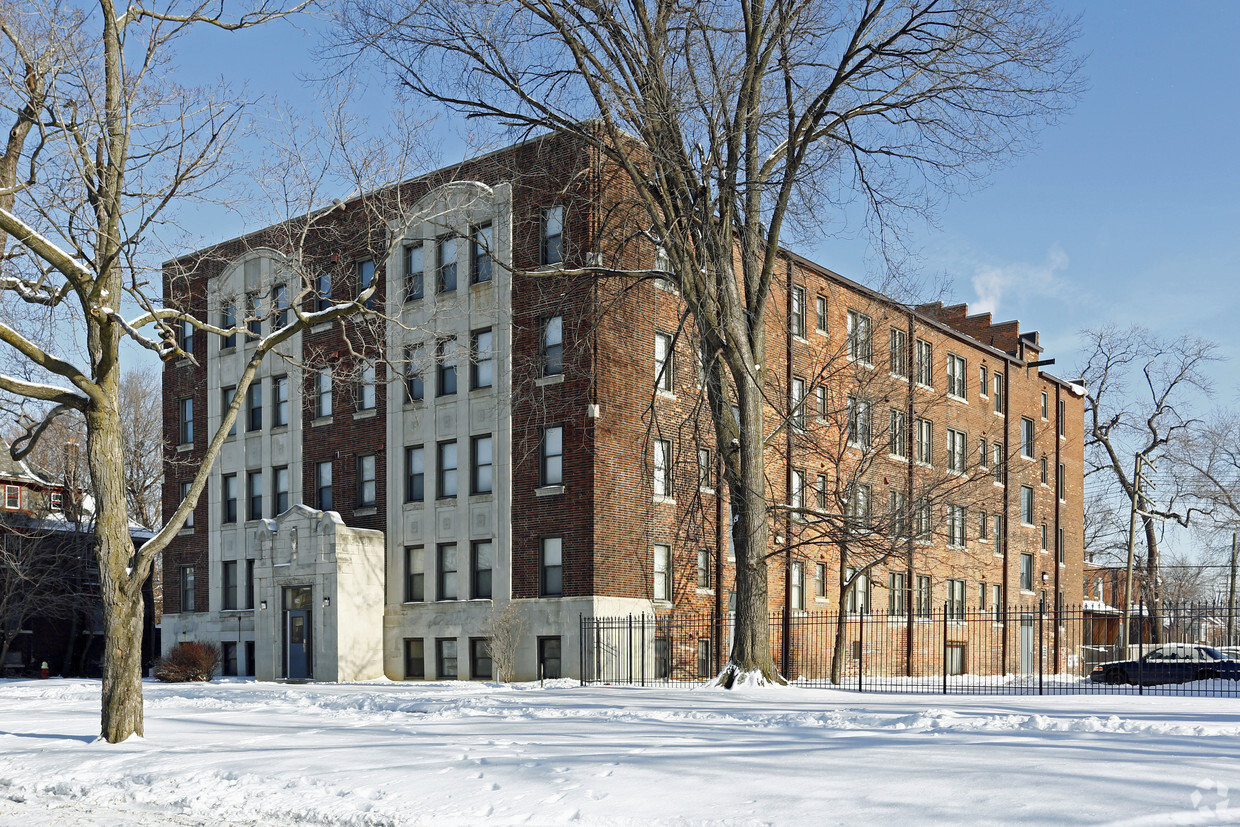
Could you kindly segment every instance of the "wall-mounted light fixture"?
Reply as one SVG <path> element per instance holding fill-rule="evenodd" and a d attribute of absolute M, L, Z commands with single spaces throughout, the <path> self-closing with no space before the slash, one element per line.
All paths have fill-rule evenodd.
<path fill-rule="evenodd" d="M 1044 583 L 1045 582 L 1049 580 L 1049 574 L 1046 572 L 1042 572 L 1041 577 Z"/>
<path fill-rule="evenodd" d="M 259 606 L 260 610 L 264 611 L 268 609 L 268 604 L 266 600 L 261 600 Z"/>
<path fill-rule="evenodd" d="M 323 601 L 323 608 L 329 608 L 331 604 L 331 600 L 330 596 L 324 596 Z"/>

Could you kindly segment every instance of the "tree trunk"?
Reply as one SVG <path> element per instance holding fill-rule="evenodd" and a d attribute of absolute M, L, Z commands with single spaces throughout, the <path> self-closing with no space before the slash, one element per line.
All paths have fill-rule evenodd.
<path fill-rule="evenodd" d="M 846 579 L 848 552 L 847 540 L 840 540 L 839 545 L 839 602 L 837 608 L 837 613 L 835 639 L 833 645 L 830 678 L 833 684 L 838 685 L 842 683 L 845 638 L 847 633 L 847 617 L 846 612 L 848 593 L 851 585 Z"/>
<path fill-rule="evenodd" d="M 1150 639 L 1151 643 L 1157 645 L 1162 643 L 1162 591 L 1160 571 L 1160 553 L 1156 528 L 1152 518 L 1141 516 L 1147 544 L 1147 568 L 1146 587 L 1148 591 L 1147 608 Z"/>
<path fill-rule="evenodd" d="M 65 650 L 60 671 L 61 677 L 69 677 L 73 675 L 73 658 L 75 650 L 75 643 L 79 633 L 79 626 L 81 614 L 76 609 L 71 612 L 70 628 Z"/>

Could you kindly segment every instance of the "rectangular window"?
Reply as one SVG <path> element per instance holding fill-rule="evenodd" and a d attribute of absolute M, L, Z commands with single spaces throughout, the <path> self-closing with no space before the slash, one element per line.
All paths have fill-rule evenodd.
<path fill-rule="evenodd" d="M 711 653 L 711 638 L 699 638 L 697 641 L 696 651 L 697 657 L 697 678 L 703 679 L 712 677 L 713 673 Z"/>
<path fill-rule="evenodd" d="M 871 436 L 871 403 L 850 395 L 848 405 L 849 418 L 848 431 L 848 443 L 855 447 L 867 448 L 870 444 Z"/>
<path fill-rule="evenodd" d="M 562 539 L 558 538 L 542 538 L 540 589 L 542 596 L 555 597 L 563 596 L 563 578 Z"/>
<path fill-rule="evenodd" d="M 929 466 L 933 464 L 933 423 L 927 419 L 917 418 L 915 422 L 915 459 L 918 463 Z"/>
<path fill-rule="evenodd" d="M 471 283 L 476 284 L 492 281 L 492 225 L 488 223 L 475 227 L 471 235 Z"/>
<path fill-rule="evenodd" d="M 244 590 L 245 604 L 246 608 L 255 609 L 254 592 L 255 570 L 255 559 L 247 559 L 245 562 L 245 573 Z M 253 660 L 252 657 L 248 660 L 252 667 Z M 253 674 L 253 668 L 248 674 Z"/>
<path fill-rule="evenodd" d="M 794 286 L 791 291 L 791 309 L 789 322 L 790 332 L 794 337 L 804 338 L 806 331 L 806 295 L 804 287 Z"/>
<path fill-rule="evenodd" d="M 559 426 L 544 428 L 541 446 L 540 481 L 542 486 L 563 485 L 563 428 Z"/>
<path fill-rule="evenodd" d="M 979 467 L 986 468 L 989 462 L 989 450 L 987 441 L 984 437 L 979 439 L 978 462 Z"/>
<path fill-rule="evenodd" d="M 816 597 L 825 599 L 826 595 L 826 567 L 825 563 L 815 563 L 815 591 Z"/>
<path fill-rule="evenodd" d="M 563 371 L 563 355 L 564 349 L 563 326 L 563 318 L 559 315 L 546 320 L 543 326 L 543 331 L 541 347 L 542 376 L 548 376 L 562 375 Z"/>
<path fill-rule="evenodd" d="M 234 300 L 228 299 L 221 304 L 219 327 L 230 332 L 221 337 L 220 350 L 234 348 L 236 344 L 236 305 Z"/>
<path fill-rule="evenodd" d="M 1044 486 L 1048 484 L 1048 465 L 1047 458 L 1044 456 L 1040 458 L 1040 483 Z"/>
<path fill-rule="evenodd" d="M 790 419 L 793 427 L 804 430 L 806 422 L 805 417 L 806 382 L 803 378 L 793 377 L 791 383 L 789 398 Z"/>
<path fill-rule="evenodd" d="M 1066 467 L 1064 463 L 1059 463 L 1057 473 L 1057 496 L 1060 501 L 1066 501 Z"/>
<path fill-rule="evenodd" d="M 965 457 L 966 453 L 967 437 L 965 433 L 955 429 L 947 428 L 947 469 L 952 472 L 962 473 L 966 471 Z"/>
<path fill-rule="evenodd" d="M 482 494 L 491 493 L 493 489 L 493 470 L 492 439 L 490 435 L 471 437 L 471 494 Z"/>
<path fill-rule="evenodd" d="M 950 504 L 946 506 L 947 538 L 948 547 L 963 548 L 966 543 L 966 508 L 960 505 Z"/>
<path fill-rule="evenodd" d="M 988 540 L 990 536 L 990 516 L 984 511 L 979 512 L 978 535 L 979 539 L 984 540 Z"/>
<path fill-rule="evenodd" d="M 290 506 L 290 475 L 288 466 L 273 468 L 273 487 L 274 515 L 283 514 Z"/>
<path fill-rule="evenodd" d="M 1033 589 L 1033 555 L 1029 553 L 1022 553 L 1020 557 L 1020 587 L 1022 591 L 1031 592 Z"/>
<path fill-rule="evenodd" d="M 222 523 L 237 523 L 238 513 L 238 501 L 237 478 L 235 474 L 231 474 L 222 476 Z"/>
<path fill-rule="evenodd" d="M 222 563 L 223 610 L 235 610 L 239 608 L 238 600 L 239 594 L 238 565 L 237 561 L 226 561 Z"/>
<path fill-rule="evenodd" d="M 263 519 L 263 483 L 261 471 L 252 471 L 247 473 L 247 520 L 254 520 Z"/>
<path fill-rule="evenodd" d="M 1002 556 L 1003 536 L 1003 516 L 997 513 L 993 518 L 993 528 L 994 554 L 998 556 Z"/>
<path fill-rule="evenodd" d="M 457 366 L 456 341 L 454 337 L 438 340 L 436 347 L 436 359 L 437 381 L 436 394 L 440 397 L 456 394 L 457 390 Z"/>
<path fill-rule="evenodd" d="M 1040 526 L 1040 550 L 1044 552 L 1048 551 L 1048 529 L 1047 524 L 1043 523 Z"/>
<path fill-rule="evenodd" d="M 561 677 L 561 660 L 562 646 L 560 636 L 552 637 L 538 637 L 538 658 L 540 677 L 546 679 L 557 679 Z"/>
<path fill-rule="evenodd" d="M 850 614 L 870 615 L 870 584 L 869 575 L 865 573 L 858 574 L 854 567 L 850 566 L 846 568 L 846 586 L 850 583 L 846 604 L 846 611 Z"/>
<path fill-rule="evenodd" d="M 986 583 L 979 583 L 978 596 L 978 609 L 983 612 L 987 610 L 988 592 L 988 588 Z"/>
<path fill-rule="evenodd" d="M 821 510 L 826 510 L 828 506 L 828 480 L 826 475 L 821 473 L 816 475 L 816 500 L 817 508 Z"/>
<path fill-rule="evenodd" d="M 671 393 L 674 387 L 674 371 L 673 338 L 670 334 L 656 332 L 654 346 L 655 370 L 656 390 Z"/>
<path fill-rule="evenodd" d="M 455 236 L 449 234 L 436 238 L 436 250 L 437 293 L 443 293 L 455 291 L 457 287 L 457 240 Z"/>
<path fill-rule="evenodd" d="M 425 451 L 423 446 L 405 446 L 405 466 L 406 472 L 405 503 L 425 501 Z"/>
<path fill-rule="evenodd" d="M 456 543 L 440 543 L 437 548 L 437 568 L 436 599 L 441 601 L 458 600 Z"/>
<path fill-rule="evenodd" d="M 235 386 L 221 387 L 221 418 L 225 417 L 235 398 L 236 392 Z M 237 418 L 234 418 L 233 422 L 228 432 L 227 436 L 231 437 L 236 435 L 237 429 Z"/>
<path fill-rule="evenodd" d="M 828 406 L 827 389 L 825 385 L 820 385 L 815 388 L 816 402 L 816 415 L 820 418 L 826 418 L 828 414 Z"/>
<path fill-rule="evenodd" d="M 921 542 L 929 542 L 932 531 L 932 508 L 930 502 L 925 498 L 919 498 L 916 503 L 914 511 L 914 527 L 915 537 Z"/>
<path fill-rule="evenodd" d="M 181 612 L 196 612 L 195 569 L 193 566 L 181 566 L 181 573 L 180 591 L 181 601 Z"/>
<path fill-rule="evenodd" d="M 473 541 L 471 549 L 471 564 L 470 593 L 472 599 L 492 599 L 492 574 L 494 562 L 493 549 L 493 544 L 491 540 Z"/>
<path fill-rule="evenodd" d="M 191 320 L 187 319 L 181 319 L 175 324 L 177 347 L 186 355 L 192 355 L 193 351 L 193 340 L 195 329 Z"/>
<path fill-rule="evenodd" d="M 1061 526 L 1057 531 L 1057 541 L 1056 550 L 1057 562 L 1061 564 L 1065 564 L 1065 530 Z"/>
<path fill-rule="evenodd" d="M 541 219 L 541 264 L 546 265 L 560 264 L 563 260 L 563 206 L 551 206 L 542 208 Z"/>
<path fill-rule="evenodd" d="M 316 462 L 315 469 L 316 507 L 322 511 L 333 510 L 332 461 Z"/>
<path fill-rule="evenodd" d="M 272 379 L 273 404 L 273 427 L 287 426 L 289 422 L 290 406 L 288 376 L 279 376 Z"/>
<path fill-rule="evenodd" d="M 494 381 L 494 373 L 493 332 L 490 328 L 473 332 L 471 339 L 471 388 L 476 389 L 493 387 Z"/>
<path fill-rule="evenodd" d="M 793 471 L 791 479 L 792 485 L 789 502 L 792 507 L 796 509 L 805 509 L 805 496 L 806 478 L 804 470 L 797 469 Z"/>
<path fill-rule="evenodd" d="M 713 491 L 713 486 L 714 468 L 710 449 L 704 448 L 699 448 L 697 452 L 698 462 L 698 473 L 699 489 L 706 491 Z"/>
<path fill-rule="evenodd" d="M 376 456 L 372 454 L 358 456 L 356 469 L 357 477 L 356 483 L 357 487 L 357 504 L 358 508 L 374 507 L 376 503 Z"/>
<path fill-rule="evenodd" d="M 363 260 L 356 263 L 356 277 L 359 295 L 374 287 L 376 293 L 378 287 L 374 285 L 375 265 L 373 260 Z M 366 309 L 373 310 L 378 302 L 374 292 L 361 303 Z"/>
<path fill-rule="evenodd" d="M 183 445 L 193 443 L 194 439 L 193 417 L 194 417 L 192 397 L 179 400 L 179 442 Z"/>
<path fill-rule="evenodd" d="M 1066 404 L 1064 400 L 1060 399 L 1058 402 L 1058 434 L 1061 438 L 1066 436 Z"/>
<path fill-rule="evenodd" d="M 1029 458 L 1033 458 L 1035 449 L 1034 428 L 1034 424 L 1033 420 L 1026 418 L 1021 418 L 1021 452 L 1023 457 Z"/>
<path fill-rule="evenodd" d="M 1002 485 L 1004 481 L 1005 459 L 1003 443 L 995 441 L 992 445 L 992 469 L 995 483 Z"/>
<path fill-rule="evenodd" d="M 491 680 L 493 676 L 493 661 L 491 655 L 490 640 L 486 638 L 471 638 L 469 642 L 471 666 L 470 675 L 473 680 Z"/>
<path fill-rule="evenodd" d="M 892 456 L 903 457 L 908 457 L 907 434 L 907 415 L 903 410 L 891 409 L 889 419 L 889 451 Z"/>
<path fill-rule="evenodd" d="M 290 304 L 288 287 L 284 284 L 277 284 L 272 287 L 271 294 L 271 303 L 274 316 L 273 325 L 274 329 L 281 329 L 288 324 Z"/>
<path fill-rule="evenodd" d="M 932 588 L 930 575 L 916 575 L 915 582 L 915 612 L 917 617 L 930 617 L 932 612 Z"/>
<path fill-rule="evenodd" d="M 909 516 L 907 512 L 907 497 L 902 491 L 890 490 L 888 496 L 888 513 L 890 533 L 892 537 L 900 538 L 909 537 Z"/>
<path fill-rule="evenodd" d="M 1004 379 L 1003 374 L 996 372 L 993 375 L 993 389 L 994 411 L 1001 414 L 1004 412 L 1004 405 L 1003 401 L 1004 389 Z"/>
<path fill-rule="evenodd" d="M 356 401 L 358 411 L 375 410 L 377 403 L 377 370 L 375 361 L 368 359 L 361 362 L 358 378 L 357 396 Z"/>
<path fill-rule="evenodd" d="M 869 316 L 850 309 L 847 316 L 847 329 L 848 355 L 851 360 L 867 364 L 872 363 L 872 321 Z"/>
<path fill-rule="evenodd" d="M 1034 491 L 1032 487 L 1028 486 L 1021 486 L 1021 519 L 1023 524 L 1032 525 L 1034 521 Z"/>
<path fill-rule="evenodd" d="M 992 584 L 991 589 L 991 602 L 992 606 L 996 611 L 996 616 L 1002 608 L 1003 601 L 1002 598 L 1002 588 L 1001 584 Z"/>
<path fill-rule="evenodd" d="M 189 497 L 190 489 L 192 485 L 192 479 L 178 482 L 178 492 L 179 500 L 183 502 Z M 194 510 L 190 510 L 183 526 L 184 529 L 194 529 Z M 53 506 L 58 508 L 58 504 L 54 501 Z M 14 508 L 16 504 L 9 506 Z"/>
<path fill-rule="evenodd" d="M 947 357 L 947 394 L 963 399 L 966 397 L 967 391 L 966 387 L 967 367 L 966 359 L 950 352 Z"/>
<path fill-rule="evenodd" d="M 828 319 L 827 312 L 828 308 L 827 297 L 819 294 L 816 298 L 816 328 L 819 333 L 827 334 L 828 330 Z"/>
<path fill-rule="evenodd" d="M 655 497 L 664 497 L 669 498 L 673 496 L 671 472 L 672 468 L 672 448 L 670 440 L 656 439 L 653 441 L 654 459 L 653 493 Z"/>
<path fill-rule="evenodd" d="M 333 398 L 332 377 L 330 369 L 324 369 L 316 375 L 315 406 L 315 418 L 331 417 L 333 413 Z"/>
<path fill-rule="evenodd" d="M 915 380 L 918 384 L 928 387 L 933 387 L 932 345 L 928 342 L 918 338 L 915 342 L 914 357 Z"/>
<path fill-rule="evenodd" d="M 404 640 L 405 679 L 425 679 L 425 663 L 424 638 L 410 638 Z"/>
<path fill-rule="evenodd" d="M 263 420 L 262 389 L 261 380 L 256 378 L 247 391 L 247 432 L 258 432 L 262 430 Z"/>
<path fill-rule="evenodd" d="M 667 545 L 655 544 L 653 551 L 653 584 L 652 599 L 656 601 L 671 601 L 671 548 Z"/>
<path fill-rule="evenodd" d="M 964 620 L 965 614 L 964 606 L 965 602 L 965 581 L 956 579 L 947 579 L 947 611 L 949 620 Z"/>
<path fill-rule="evenodd" d="M 989 393 L 989 386 L 988 369 L 984 366 L 979 366 L 979 394 L 983 397 L 987 397 Z"/>
<path fill-rule="evenodd" d="M 324 311 L 329 309 L 333 306 L 332 295 L 332 278 L 330 272 L 323 272 L 316 278 L 316 300 L 315 309 L 318 311 Z"/>
<path fill-rule="evenodd" d="M 425 396 L 424 364 L 425 348 L 422 344 L 405 347 L 405 361 L 404 380 L 406 401 L 411 403 L 423 400 Z"/>
<path fill-rule="evenodd" d="M 423 546 L 411 546 L 405 548 L 405 579 L 404 602 L 423 602 L 425 598 L 425 552 Z"/>
<path fill-rule="evenodd" d="M 221 674 L 225 676 L 236 676 L 238 673 L 238 657 L 237 642 L 233 641 L 225 641 L 221 643 Z"/>
<path fill-rule="evenodd" d="M 795 611 L 804 611 L 805 607 L 804 594 L 804 563 L 799 561 L 793 561 L 791 569 L 791 579 L 790 602 L 791 609 Z"/>
<path fill-rule="evenodd" d="M 405 302 L 424 298 L 424 278 L 423 245 L 419 244 L 404 248 L 404 268 Z"/>
<path fill-rule="evenodd" d="M 1049 400 L 1047 392 L 1041 392 L 1041 419 L 1046 420 L 1048 419 L 1049 409 Z"/>
<path fill-rule="evenodd" d="M 456 639 L 448 638 L 438 638 L 436 643 L 437 677 L 441 679 L 457 680 L 458 676 L 458 643 Z"/>
<path fill-rule="evenodd" d="M 456 441 L 446 441 L 437 443 L 437 499 L 455 498 L 458 494 L 457 475 L 458 468 L 457 445 Z"/>
<path fill-rule="evenodd" d="M 848 512 L 856 526 L 862 529 L 866 528 L 870 525 L 872 516 L 871 503 L 871 486 L 867 484 L 856 483 L 848 504 Z"/>
<path fill-rule="evenodd" d="M 888 615 L 895 617 L 906 617 L 905 572 L 890 572 L 888 587 Z"/>
<path fill-rule="evenodd" d="M 709 549 L 700 549 L 698 553 L 697 564 L 697 588 L 702 589 L 709 589 L 713 588 L 712 570 L 712 557 Z"/>
<path fill-rule="evenodd" d="M 889 372 L 896 376 L 905 378 L 909 377 L 909 355 L 907 347 L 907 333 L 899 328 L 892 327 L 890 331 L 889 344 Z"/>

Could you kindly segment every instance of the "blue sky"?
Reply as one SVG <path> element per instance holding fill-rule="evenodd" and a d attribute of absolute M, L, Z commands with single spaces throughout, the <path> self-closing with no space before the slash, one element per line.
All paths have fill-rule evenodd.
<path fill-rule="evenodd" d="M 1087 55 L 1088 91 L 1060 124 L 1042 133 L 1040 148 L 992 176 L 983 189 L 949 202 L 936 227 L 918 227 L 914 245 L 922 251 L 921 269 L 928 277 L 949 279 L 948 298 L 994 312 L 997 319 L 1019 318 L 1024 330 L 1040 330 L 1047 356 L 1058 360 L 1052 371 L 1070 379 L 1080 362 L 1078 330 L 1105 323 L 1146 325 L 1168 336 L 1190 333 L 1217 341 L 1229 360 L 1215 369 L 1219 404 L 1240 402 L 1240 351 L 1227 335 L 1240 309 L 1232 281 L 1240 255 L 1240 160 L 1237 156 L 1235 101 L 1240 72 L 1240 5 L 1227 2 L 1155 3 L 1089 3 L 1064 1 L 1063 9 L 1083 16 L 1079 49 Z M 302 79 L 323 72 L 310 56 L 316 42 L 314 30 L 281 24 L 246 33 L 196 35 L 180 58 L 185 77 L 200 81 L 222 71 L 229 80 L 312 113 L 316 84 Z M 825 239 L 797 250 L 847 276 L 878 285 L 863 238 Z M 213 215 L 194 229 L 210 242 L 243 230 L 238 219 Z M 378 113 L 386 97 L 380 81 L 367 91 L 367 104 Z M 443 154 L 445 164 L 460 155 L 448 137 Z"/>

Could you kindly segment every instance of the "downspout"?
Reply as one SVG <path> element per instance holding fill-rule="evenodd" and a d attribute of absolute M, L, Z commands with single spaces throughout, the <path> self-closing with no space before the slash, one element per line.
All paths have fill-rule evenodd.
<path fill-rule="evenodd" d="M 792 318 L 793 275 L 791 259 L 785 258 L 787 282 L 786 299 L 786 362 L 785 377 L 787 418 L 784 425 L 786 450 L 785 471 L 785 490 L 788 503 L 792 504 L 793 460 L 793 418 L 795 402 L 792 398 L 793 363 Z M 782 623 L 781 671 L 786 677 L 790 669 L 790 631 L 792 567 L 791 531 L 793 515 L 790 510 L 785 512 L 784 551 L 785 570 L 784 575 L 784 607 Z M 802 499 L 806 494 L 802 488 Z M 801 586 L 804 590 L 804 578 Z"/>
<path fill-rule="evenodd" d="M 915 640 L 915 588 L 914 557 L 916 538 L 916 522 L 917 506 L 914 499 L 915 491 L 914 469 L 915 465 L 915 427 L 914 394 L 912 370 L 913 351 L 915 339 L 915 313 L 910 309 L 908 313 L 907 339 L 905 348 L 906 386 L 906 508 L 908 515 L 905 595 L 906 621 L 906 676 L 913 677 L 913 656 Z"/>

